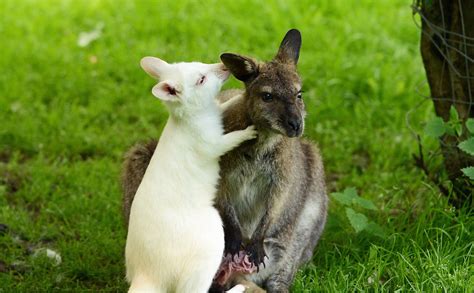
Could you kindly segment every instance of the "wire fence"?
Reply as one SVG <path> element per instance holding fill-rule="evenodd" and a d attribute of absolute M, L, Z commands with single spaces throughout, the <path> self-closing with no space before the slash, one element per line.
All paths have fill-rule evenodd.
<path fill-rule="evenodd" d="M 419 148 L 418 156 L 414 155 L 415 163 L 442 189 L 441 181 L 438 176 L 433 176 L 430 172 L 423 157 L 423 149 L 419 131 L 415 130 L 411 121 L 412 114 L 428 101 L 432 101 L 435 107 L 455 108 L 462 122 L 474 115 L 474 22 L 466 17 L 473 17 L 472 11 L 465 10 L 466 8 L 474 10 L 472 3 L 461 0 L 413 0 L 412 4 L 413 18 L 415 24 L 421 31 L 421 50 L 423 56 L 423 46 L 428 40 L 430 49 L 429 53 L 434 55 L 441 65 L 438 69 L 440 84 L 433 83 L 438 79 L 430 79 L 427 66 L 424 61 L 428 79 L 416 87 L 417 94 L 423 99 L 406 114 L 406 123 L 408 127 L 418 140 Z M 436 150 L 430 150 L 428 157 L 429 161 L 444 156 L 445 164 L 448 157 L 453 154 L 460 154 L 457 144 L 466 137 L 467 133 L 464 128 L 463 135 L 446 135 L 440 139 L 440 147 Z M 420 89 L 425 86 L 428 81 L 431 94 L 426 96 Z M 444 120 L 446 123 L 448 118 L 444 112 Z"/>
<path fill-rule="evenodd" d="M 436 5 L 432 1 L 422 0 L 414 0 L 412 4 L 414 22 L 420 30 L 431 42 L 443 58 L 444 63 L 443 68 L 448 66 L 450 71 L 460 79 L 468 81 L 474 80 L 474 76 L 470 71 L 470 64 L 474 63 L 474 56 L 470 56 L 468 52 L 468 48 L 474 48 L 474 37 L 470 37 L 466 35 L 466 29 L 464 20 L 463 9 L 459 9 L 459 16 L 461 33 L 447 29 L 446 20 L 447 17 L 442 1 L 435 1 L 439 6 L 439 11 L 441 15 L 442 23 L 442 27 L 431 21 L 424 13 L 422 7 L 422 1 L 431 3 L 431 5 Z M 454 80 L 451 78 L 451 86 L 452 92 L 451 96 L 442 98 L 425 96 L 425 98 L 436 100 L 443 100 L 452 102 L 454 104 L 467 104 L 469 114 L 474 106 L 473 95 L 473 90 L 470 82 L 466 82 L 467 86 L 468 101 L 457 99 L 454 91 L 455 85 L 453 84 Z M 454 63 L 452 54 L 453 50 L 457 54 L 456 59 L 460 57 L 464 58 L 465 73 L 462 73 Z M 429 29 L 431 33 L 427 33 L 427 30 L 422 29 L 421 23 L 416 19 L 415 15 L 419 15 L 421 19 Z M 462 0 L 457 0 L 459 7 L 462 7 Z M 450 19 L 454 16 L 449 15 Z"/>

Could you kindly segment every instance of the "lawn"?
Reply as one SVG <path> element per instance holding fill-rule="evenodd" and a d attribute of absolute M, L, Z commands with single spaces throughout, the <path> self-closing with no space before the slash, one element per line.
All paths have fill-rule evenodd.
<path fill-rule="evenodd" d="M 190 61 L 217 62 L 221 52 L 235 52 L 266 60 L 271 59 L 286 31 L 294 27 L 302 31 L 303 41 L 299 64 L 308 112 L 305 136 L 318 143 L 324 155 L 329 192 L 338 192 L 354 186 L 361 196 L 372 201 L 378 210 L 359 211 L 383 228 L 383 235 L 374 235 L 365 231 L 357 233 L 349 224 L 344 207 L 335 200 L 331 202 L 328 224 L 311 263 L 299 270 L 293 288 L 293 292 L 414 291 L 472 292 L 474 288 L 473 234 L 474 224 L 472 213 L 451 208 L 435 186 L 415 166 L 411 155 L 419 149 L 413 132 L 422 134 L 423 124 L 434 116 L 432 104 L 419 95 L 428 93 L 418 47 L 420 34 L 413 19 L 410 0 L 356 1 L 332 0 L 264 1 L 124 1 L 64 1 L 2 0 L 0 4 L 0 244 L 0 292 L 69 291 L 126 291 L 124 260 L 125 231 L 121 214 L 121 193 L 118 180 L 124 152 L 136 142 L 159 136 L 167 117 L 164 107 L 149 93 L 153 82 L 139 67 L 141 56 L 154 55 L 169 61 Z M 78 45 L 79 34 L 101 27 L 102 33 L 98 39 L 84 47 Z M 42 256 L 45 247 L 60 254 L 61 262 Z M 437 140 L 423 137 L 424 146 L 436 151 Z M 233 78 L 225 87 L 243 87 Z"/>

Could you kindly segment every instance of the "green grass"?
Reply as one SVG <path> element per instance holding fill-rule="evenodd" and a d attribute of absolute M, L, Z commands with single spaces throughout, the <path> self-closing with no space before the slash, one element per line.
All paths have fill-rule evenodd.
<path fill-rule="evenodd" d="M 431 103 L 427 102 L 415 108 L 422 99 L 415 91 L 420 83 L 422 93 L 427 93 L 423 68 L 418 49 L 419 32 L 413 22 L 409 0 L 373 1 L 314 0 L 261 2 L 257 1 L 71 1 L 22 1 L 0 0 L 0 223 L 8 225 L 10 232 L 0 235 L 0 292 L 64 291 L 97 290 L 125 291 L 123 250 L 125 242 L 125 231 L 120 213 L 121 195 L 118 181 L 123 153 L 135 142 L 159 135 L 167 116 L 163 106 L 149 94 L 152 82 L 138 66 L 140 58 L 146 55 L 155 55 L 169 61 L 193 61 L 216 62 L 220 53 L 230 51 L 245 54 L 266 60 L 272 58 L 282 37 L 289 28 L 298 27 L 304 35 L 299 67 L 303 80 L 308 113 L 306 136 L 319 143 L 325 160 L 329 187 L 332 192 L 354 185 L 362 196 L 373 200 L 380 211 L 367 213 L 369 217 L 385 229 L 386 237 L 377 237 L 363 232 L 356 234 L 348 224 L 342 207 L 332 201 L 328 224 L 312 262 L 299 271 L 293 288 L 295 292 L 411 291 L 436 292 L 470 292 L 474 291 L 473 240 L 474 223 L 472 214 L 464 210 L 455 211 L 414 165 L 410 154 L 417 152 L 416 141 L 405 120 L 406 113 L 413 109 L 409 124 L 417 131 L 421 131 L 424 122 L 434 116 Z M 104 23 L 103 36 L 86 48 L 76 46 L 79 32 L 92 30 L 98 23 Z M 56 267 L 48 258 L 33 258 L 31 251 L 40 247 L 48 247 L 62 254 L 62 263 Z M 435 149 L 437 141 L 426 139 L 425 144 Z M 2 270 L 2 263 L 9 267 L 13 264 L 16 269 Z M 233 80 L 226 87 L 242 87 Z"/>

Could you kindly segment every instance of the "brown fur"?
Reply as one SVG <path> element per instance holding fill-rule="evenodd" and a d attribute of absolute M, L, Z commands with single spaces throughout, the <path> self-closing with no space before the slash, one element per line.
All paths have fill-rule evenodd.
<path fill-rule="evenodd" d="M 241 249 L 245 249 L 255 263 L 259 265 L 259 272 L 248 276 L 241 276 L 239 282 L 244 278 L 246 285 L 252 286 L 252 292 L 266 292 L 260 286 L 271 292 L 287 292 L 300 265 L 310 260 L 314 249 L 325 225 L 328 201 L 326 192 L 322 159 L 316 146 L 308 141 L 299 138 L 303 131 L 305 111 L 303 102 L 299 95 L 301 84 L 296 68 L 301 41 L 299 32 L 291 30 L 286 35 L 274 60 L 266 63 L 256 61 L 250 58 L 232 54 L 222 54 L 221 59 L 235 77 L 243 81 L 246 87 L 245 91 L 232 90 L 223 92 L 220 96 L 221 103 L 237 95 L 243 95 L 224 113 L 224 123 L 226 132 L 242 129 L 252 124 L 256 125 L 259 135 L 257 139 L 243 144 L 221 158 L 221 177 L 216 205 L 224 221 L 225 231 L 226 252 L 235 253 Z M 145 145 L 137 145 L 127 154 L 122 180 L 124 191 L 124 215 L 127 220 L 131 203 L 154 150 L 155 142 L 151 142 Z M 264 259 L 266 263 L 265 268 L 261 263 Z M 269 101 L 266 94 L 272 94 Z"/>
<path fill-rule="evenodd" d="M 122 170 L 121 181 L 123 193 L 123 200 L 122 205 L 125 224 L 128 227 L 129 216 L 133 199 L 148 166 L 157 144 L 157 140 L 152 140 L 146 143 L 138 143 L 134 146 L 126 153 Z"/>

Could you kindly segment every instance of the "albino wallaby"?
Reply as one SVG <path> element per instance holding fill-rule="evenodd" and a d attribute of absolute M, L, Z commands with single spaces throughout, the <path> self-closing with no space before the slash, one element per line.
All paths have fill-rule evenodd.
<path fill-rule="evenodd" d="M 169 64 L 157 58 L 146 57 L 141 60 L 141 67 L 149 74 L 160 81 L 152 90 L 153 95 L 162 100 L 169 110 L 170 115 L 131 206 L 126 248 L 126 261 L 127 279 L 131 283 L 130 292 L 207 292 L 221 261 L 224 248 L 224 237 L 222 221 L 217 210 L 213 207 L 219 175 L 219 157 L 236 147 L 242 142 L 257 137 L 253 126 L 226 134 L 223 129 L 221 113 L 232 101 L 219 107 L 215 99 L 223 83 L 230 74 L 223 64 L 183 63 Z M 243 287 L 239 286 L 233 290 L 243 292 Z"/>
<path fill-rule="evenodd" d="M 216 206 L 224 220 L 225 244 L 226 253 L 237 254 L 241 249 L 245 249 L 253 262 L 261 268 L 257 273 L 250 275 L 243 275 L 239 282 L 250 287 L 247 292 L 263 292 L 255 283 L 271 292 L 288 292 L 298 268 L 310 259 L 325 225 L 326 220 L 328 199 L 325 184 L 323 163 L 317 146 L 306 140 L 300 138 L 304 129 L 304 118 L 306 114 L 301 88 L 301 81 L 296 69 L 301 43 L 301 33 L 293 28 L 286 34 L 274 59 L 269 62 L 261 62 L 251 58 L 235 54 L 222 54 L 220 58 L 236 78 L 244 82 L 245 90 L 230 90 L 222 92 L 219 97 L 221 103 L 229 100 L 235 102 L 224 114 L 224 124 L 226 132 L 244 129 L 254 123 L 258 132 L 258 139 L 246 142 L 220 159 L 221 173 Z M 145 144 L 139 144 L 129 151 L 125 161 L 122 183 L 124 190 L 124 214 L 127 219 L 133 197 L 153 153 L 156 142 L 152 141 Z M 265 259 L 265 267 L 261 265 Z"/>

